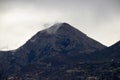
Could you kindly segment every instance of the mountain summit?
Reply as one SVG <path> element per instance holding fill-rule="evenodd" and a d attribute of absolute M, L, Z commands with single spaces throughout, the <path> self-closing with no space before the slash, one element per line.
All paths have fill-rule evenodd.
<path fill-rule="evenodd" d="M 105 46 L 98 42 L 90 38 L 85 34 L 68 24 L 66 23 L 58 23 L 49 28 L 39 32 L 28 41 L 27 42 L 26 44 L 22 46 L 24 48 L 29 50 L 27 51 L 33 50 L 40 49 L 38 48 L 42 49 L 46 48 L 48 46 L 54 50 L 57 51 L 65 52 L 65 53 L 72 50 L 76 50 L 78 54 L 79 53 L 88 53 L 92 52 L 96 50 L 100 50 L 104 48 L 105 48 Z"/>

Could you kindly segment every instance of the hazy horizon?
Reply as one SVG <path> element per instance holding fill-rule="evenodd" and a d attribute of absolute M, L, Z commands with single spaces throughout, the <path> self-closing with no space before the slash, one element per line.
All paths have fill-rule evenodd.
<path fill-rule="evenodd" d="M 53 1 L 47 0 L 0 0 L 0 50 L 10 50 L 15 49 L 21 46 L 22 45 L 36 33 L 39 31 L 49 27 L 55 23 L 58 22 L 65 22 L 73 26 L 89 36 L 90 37 L 98 41 L 107 46 L 109 46 L 120 40 L 120 0 L 74 0 L 75 1 L 69 0 L 63 0 L 65 1 L 59 0 L 51 0 Z"/>

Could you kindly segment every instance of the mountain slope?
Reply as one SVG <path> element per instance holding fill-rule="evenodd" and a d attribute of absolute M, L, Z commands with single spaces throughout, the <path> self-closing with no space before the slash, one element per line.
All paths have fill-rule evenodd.
<path fill-rule="evenodd" d="M 113 45 L 100 51 L 96 51 L 96 52 L 90 54 L 90 58 L 94 60 L 92 61 L 120 61 L 120 41 L 117 42 Z"/>
<path fill-rule="evenodd" d="M 1 76 L 2 78 L 5 73 L 7 69 L 9 69 L 10 64 L 11 66 L 12 55 L 12 51 L 0 51 L 0 80 L 3 80 L 1 78 Z"/>

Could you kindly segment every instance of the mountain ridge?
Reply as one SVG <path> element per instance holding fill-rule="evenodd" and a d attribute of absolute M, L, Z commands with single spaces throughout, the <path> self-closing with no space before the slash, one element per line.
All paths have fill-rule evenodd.
<path fill-rule="evenodd" d="M 109 47 L 102 49 L 104 50 L 96 51 L 94 52 L 89 55 L 87 56 L 89 56 L 89 60 L 92 61 L 106 62 L 115 61 L 115 62 L 119 62 L 120 60 L 120 41 L 119 41 L 115 43 Z"/>

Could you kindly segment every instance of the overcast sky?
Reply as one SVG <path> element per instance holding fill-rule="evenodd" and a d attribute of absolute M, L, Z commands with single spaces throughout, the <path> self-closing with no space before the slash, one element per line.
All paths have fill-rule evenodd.
<path fill-rule="evenodd" d="M 22 45 L 36 33 L 39 31 L 44 29 L 57 22 L 66 22 L 72 25 L 89 36 L 105 45 L 109 46 L 120 40 L 120 0 L 0 0 L 0 50 L 10 50 L 15 49 L 21 46 Z M 48 26 L 43 26 L 46 24 L 48 24 Z"/>

